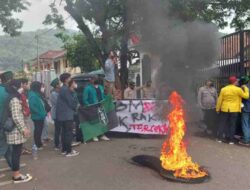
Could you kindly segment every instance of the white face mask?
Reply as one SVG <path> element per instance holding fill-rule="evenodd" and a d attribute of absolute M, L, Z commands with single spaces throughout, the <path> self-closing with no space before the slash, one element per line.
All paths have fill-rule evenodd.
<path fill-rule="evenodd" d="M 19 94 L 21 94 L 25 91 L 24 90 L 23 88 L 19 88 L 18 91 Z"/>
<path fill-rule="evenodd" d="M 75 87 L 73 88 L 77 89 L 78 87 L 78 86 L 75 82 Z"/>
<path fill-rule="evenodd" d="M 42 94 L 43 93 L 45 92 L 45 88 L 43 86 L 41 89 Z"/>

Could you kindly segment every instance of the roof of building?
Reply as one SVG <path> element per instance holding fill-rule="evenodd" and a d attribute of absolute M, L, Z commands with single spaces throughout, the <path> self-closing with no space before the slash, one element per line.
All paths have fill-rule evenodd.
<path fill-rule="evenodd" d="M 44 53 L 39 56 L 40 59 L 55 59 L 65 56 L 66 52 L 66 50 L 50 50 Z"/>

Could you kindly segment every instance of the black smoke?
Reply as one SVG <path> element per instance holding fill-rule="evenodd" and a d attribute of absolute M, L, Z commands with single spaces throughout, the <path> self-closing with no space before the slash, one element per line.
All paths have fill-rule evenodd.
<path fill-rule="evenodd" d="M 160 100 L 161 99 L 166 99 L 170 92 L 174 90 L 178 91 L 190 105 L 196 105 L 196 94 L 198 84 L 201 84 L 201 81 L 211 77 L 211 75 L 200 71 L 203 69 L 212 67 L 216 62 L 219 52 L 219 33 L 217 27 L 211 23 L 205 23 L 199 20 L 188 21 L 184 21 L 170 14 L 168 3 L 162 3 L 162 0 L 153 0 L 134 1 L 130 0 L 128 6 L 128 10 L 131 26 L 131 30 L 138 32 L 141 37 L 141 49 L 159 58 L 160 62 L 154 64 L 153 68 L 156 70 L 156 74 L 153 80 L 157 87 Z M 213 76 L 217 74 L 216 72 L 212 72 Z M 167 93 L 162 93 L 163 89 Z"/>

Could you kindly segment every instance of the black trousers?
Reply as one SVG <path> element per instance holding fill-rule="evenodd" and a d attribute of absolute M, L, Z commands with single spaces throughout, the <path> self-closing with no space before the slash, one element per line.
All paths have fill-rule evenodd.
<path fill-rule="evenodd" d="M 60 146 L 61 138 L 61 134 L 62 128 L 60 124 L 61 123 L 56 120 L 54 120 L 55 129 L 54 132 L 54 143 L 56 148 L 58 148 Z"/>
<path fill-rule="evenodd" d="M 20 156 L 21 158 L 23 144 L 18 144 L 20 145 L 12 145 L 12 162 L 11 164 L 13 173 L 14 172 L 16 172 L 20 170 Z"/>
<path fill-rule="evenodd" d="M 43 146 L 41 138 L 43 129 L 44 127 L 44 120 L 33 120 L 34 124 L 34 140 L 37 147 L 39 148 Z"/>
<path fill-rule="evenodd" d="M 74 122 L 72 121 L 62 121 L 64 122 L 59 122 L 62 128 L 62 152 L 71 153 L 72 151 L 72 146 L 71 146 L 73 138 L 73 128 Z"/>
<path fill-rule="evenodd" d="M 217 123 L 218 119 L 217 119 L 218 117 L 215 109 L 209 109 L 207 110 L 202 110 L 204 114 L 204 120 L 203 118 L 205 125 L 206 125 L 208 130 L 212 131 L 213 136 L 216 137 L 217 133 Z"/>
<path fill-rule="evenodd" d="M 8 145 L 8 148 L 4 156 L 9 167 L 12 168 L 12 146 Z"/>
<path fill-rule="evenodd" d="M 236 130 L 237 122 L 239 115 L 239 113 L 237 112 L 221 112 L 219 115 L 219 126 L 217 134 L 217 138 L 219 139 L 223 139 L 223 135 L 225 134 L 226 138 L 227 138 L 231 141 L 235 140 L 234 139 L 234 137 Z"/>
<path fill-rule="evenodd" d="M 82 132 L 80 128 L 80 123 L 78 115 L 75 115 L 74 118 L 76 133 L 76 141 L 79 142 L 83 142 L 83 137 Z"/>

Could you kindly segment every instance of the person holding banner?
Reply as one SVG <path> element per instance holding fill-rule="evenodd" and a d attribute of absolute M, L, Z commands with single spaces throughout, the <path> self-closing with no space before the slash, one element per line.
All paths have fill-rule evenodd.
<path fill-rule="evenodd" d="M 75 130 L 76 142 L 72 141 L 72 147 L 79 146 L 83 140 L 82 139 L 82 135 L 79 125 L 79 121 L 78 114 L 79 113 L 75 112 L 74 117 L 74 122 Z M 77 95 L 76 91 L 75 91 L 77 88 L 77 84 L 72 78 L 69 82 L 69 88 L 70 90 L 73 94 L 73 96 L 78 105 L 80 105 Z"/>
<path fill-rule="evenodd" d="M 145 86 L 142 88 L 143 92 L 143 99 L 152 100 L 150 99 L 155 99 L 156 97 L 156 88 L 155 90 L 152 86 L 152 81 L 147 81 Z"/>
<path fill-rule="evenodd" d="M 92 76 L 90 80 L 88 85 L 84 88 L 83 95 L 83 105 L 85 106 L 89 106 L 97 104 L 104 100 L 105 96 L 104 91 L 104 89 L 102 85 L 99 85 L 98 78 L 96 76 Z M 105 135 L 102 135 L 101 138 L 101 140 L 107 141 L 111 140 Z M 93 140 L 94 142 L 98 142 L 99 141 L 98 137 L 94 137 Z"/>
<path fill-rule="evenodd" d="M 137 91 L 141 90 L 145 87 L 135 87 L 135 83 L 132 81 L 131 81 L 126 89 L 125 88 L 124 95 L 124 99 L 130 100 L 137 99 Z"/>

